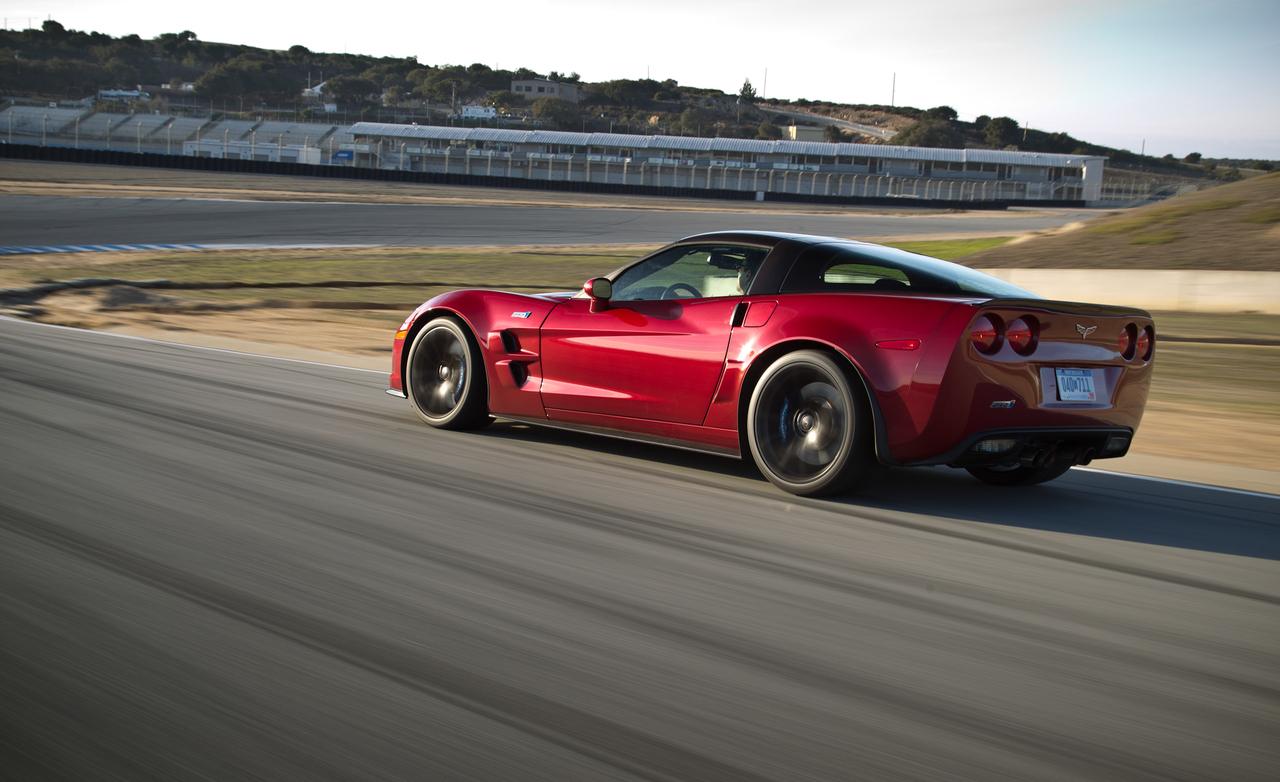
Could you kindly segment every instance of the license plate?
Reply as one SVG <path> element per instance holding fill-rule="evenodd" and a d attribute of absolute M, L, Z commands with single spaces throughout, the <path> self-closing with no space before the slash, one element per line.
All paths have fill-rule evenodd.
<path fill-rule="evenodd" d="M 1097 396 L 1094 381 L 1093 371 L 1085 369 L 1067 369 L 1059 368 L 1055 370 L 1058 392 L 1059 401 L 1097 401 Z"/>

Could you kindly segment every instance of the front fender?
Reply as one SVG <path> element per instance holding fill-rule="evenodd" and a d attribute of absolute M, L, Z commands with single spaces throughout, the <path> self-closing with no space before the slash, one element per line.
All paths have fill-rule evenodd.
<path fill-rule="evenodd" d="M 487 380 L 490 413 L 527 417 L 546 417 L 540 398 L 541 379 L 539 328 L 558 302 L 555 298 L 497 291 L 468 289 L 448 292 L 432 298 L 415 309 L 397 329 L 393 346 L 391 388 L 403 391 L 408 347 L 424 325 L 439 316 L 446 315 L 460 319 L 475 338 L 480 350 Z"/>

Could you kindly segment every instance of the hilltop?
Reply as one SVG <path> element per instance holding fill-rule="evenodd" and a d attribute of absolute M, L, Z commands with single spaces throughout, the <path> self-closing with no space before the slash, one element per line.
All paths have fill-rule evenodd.
<path fill-rule="evenodd" d="M 1101 217 L 1076 228 L 1028 238 L 964 257 L 965 264 L 980 267 L 1081 268 L 1182 268 L 1280 271 L 1280 171 L 1201 191 L 1177 196 L 1163 202 Z"/>

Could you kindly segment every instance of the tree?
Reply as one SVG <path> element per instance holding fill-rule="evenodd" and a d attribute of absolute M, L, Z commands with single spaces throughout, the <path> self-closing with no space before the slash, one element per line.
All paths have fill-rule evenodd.
<path fill-rule="evenodd" d="M 824 134 L 827 141 L 835 143 L 842 142 L 844 138 L 842 131 L 838 126 L 833 124 L 825 126 Z"/>
<path fill-rule="evenodd" d="M 780 127 L 767 121 L 763 121 L 758 126 L 756 132 L 756 138 L 763 139 L 769 140 L 782 138 L 782 131 Z"/>
<path fill-rule="evenodd" d="M 926 117 L 947 121 L 955 121 L 958 117 L 958 113 L 952 108 L 945 105 L 941 105 L 930 109 L 925 112 Z"/>
<path fill-rule="evenodd" d="M 527 105 L 527 100 L 523 95 L 507 90 L 496 90 L 488 93 L 486 98 L 486 102 L 502 111 L 507 111 L 514 107 L 518 107 Z"/>
<path fill-rule="evenodd" d="M 66 29 L 62 24 L 52 19 L 48 19 L 42 23 L 41 28 L 43 32 L 51 36 L 62 36 L 66 34 Z"/>
<path fill-rule="evenodd" d="M 942 148 L 955 148 L 963 146 L 963 138 L 957 129 L 951 123 L 944 120 L 926 118 L 918 121 L 899 132 L 893 137 L 892 144 L 899 145 Z"/>
<path fill-rule="evenodd" d="M 535 118 L 543 120 L 561 129 L 578 129 L 577 125 L 581 121 L 579 112 L 575 104 L 558 98 L 544 97 L 534 101 L 532 105 L 532 113 Z"/>
<path fill-rule="evenodd" d="M 650 79 L 636 80 L 620 79 L 591 85 L 592 92 L 591 101 L 601 104 L 631 108 L 643 108 L 651 105 L 655 95 L 664 85 Z"/>
<path fill-rule="evenodd" d="M 704 110 L 697 108 L 691 107 L 684 110 L 679 116 L 678 125 L 681 133 L 689 135 L 703 135 L 703 131 L 713 124 L 714 118 Z"/>
<path fill-rule="evenodd" d="M 744 103 L 753 104 L 757 101 L 758 97 L 756 90 L 749 79 L 745 79 L 743 84 L 738 94 L 738 98 Z"/>
<path fill-rule="evenodd" d="M 296 59 L 303 59 L 309 57 L 312 53 L 306 46 L 300 45 L 293 45 L 286 51 L 290 56 Z"/>
<path fill-rule="evenodd" d="M 1184 163 L 1197 164 L 1201 162 L 1202 154 L 1198 152 L 1191 152 L 1183 158 Z"/>
<path fill-rule="evenodd" d="M 1001 148 L 1013 144 L 1017 141 L 1019 128 L 1017 122 L 1011 118 L 1002 116 L 991 119 L 984 128 L 984 140 L 991 146 Z"/>
<path fill-rule="evenodd" d="M 986 126 L 991 122 L 991 116 L 983 114 L 976 117 L 974 124 L 975 128 L 980 131 L 984 130 Z"/>
<path fill-rule="evenodd" d="M 354 107 L 366 105 L 372 102 L 372 97 L 380 95 L 380 85 L 369 79 L 350 76 L 337 76 L 326 81 L 324 90 L 326 94 L 331 95 L 339 105 Z"/>

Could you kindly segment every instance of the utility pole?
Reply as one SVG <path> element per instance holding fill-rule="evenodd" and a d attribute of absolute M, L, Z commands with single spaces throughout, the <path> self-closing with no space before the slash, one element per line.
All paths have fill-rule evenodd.
<path fill-rule="evenodd" d="M 895 106 L 896 96 L 896 72 L 893 72 L 891 84 L 891 107 Z"/>
<path fill-rule="evenodd" d="M 1141 156 L 1145 156 L 1145 138 L 1143 138 L 1141 144 L 1141 150 L 1140 154 Z"/>
<path fill-rule="evenodd" d="M 764 70 L 764 74 L 762 86 L 761 99 L 764 100 L 767 96 L 767 74 L 768 72 L 767 67 Z"/>

